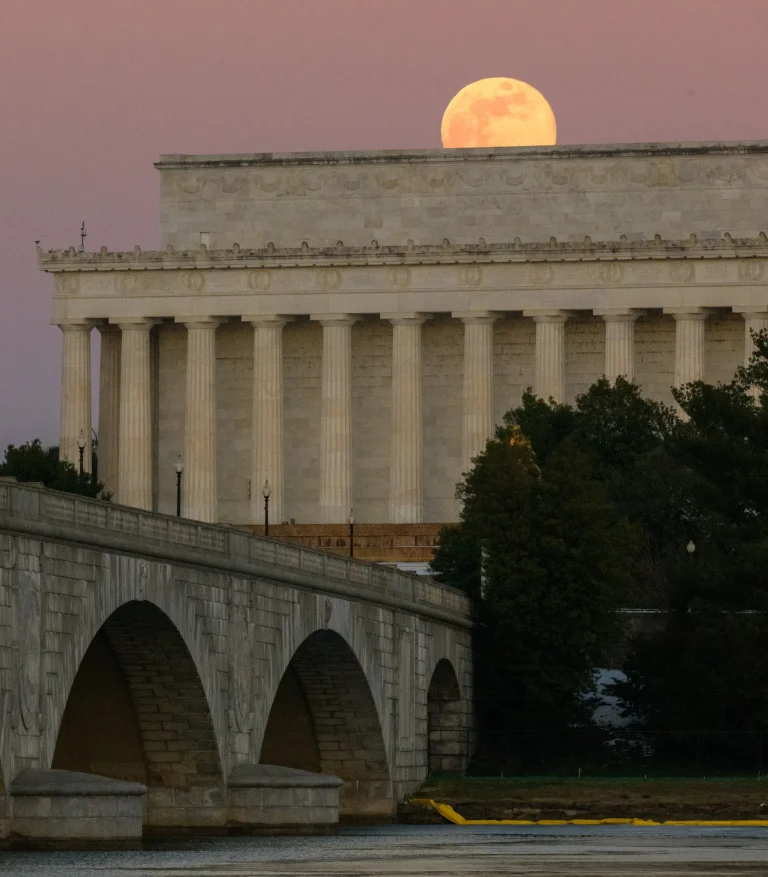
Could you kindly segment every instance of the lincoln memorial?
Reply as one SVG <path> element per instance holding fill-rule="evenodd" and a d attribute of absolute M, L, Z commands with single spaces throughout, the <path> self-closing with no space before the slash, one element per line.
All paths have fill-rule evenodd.
<path fill-rule="evenodd" d="M 100 478 L 120 503 L 173 514 L 176 502 L 174 464 L 183 459 L 183 515 L 202 521 L 257 526 L 263 519 L 262 484 L 271 484 L 270 520 L 316 525 L 345 523 L 352 507 L 359 523 L 405 525 L 456 521 L 455 485 L 503 416 L 530 386 L 542 397 L 571 402 L 601 375 L 634 377 L 647 395 L 672 404 L 671 387 L 696 380 L 726 381 L 751 353 L 751 333 L 768 325 L 768 142 L 192 156 L 167 154 L 159 159 L 161 250 L 38 251 L 39 267 L 54 276 L 53 322 L 62 330 L 61 455 L 77 463 L 79 440 L 97 426 Z M 101 334 L 98 424 L 92 423 L 90 335 Z"/>

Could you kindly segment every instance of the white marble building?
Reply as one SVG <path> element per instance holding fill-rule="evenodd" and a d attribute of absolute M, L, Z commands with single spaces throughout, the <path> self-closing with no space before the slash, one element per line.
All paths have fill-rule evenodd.
<path fill-rule="evenodd" d="M 404 523 L 455 521 L 454 486 L 505 411 L 518 403 L 527 385 L 546 397 L 570 401 L 602 374 L 633 376 L 650 396 L 671 402 L 670 386 L 698 379 L 727 380 L 750 353 L 750 330 L 768 326 L 768 142 L 433 151 L 162 157 L 160 161 L 163 251 L 38 253 L 40 268 L 56 276 L 53 321 L 63 329 L 61 445 L 64 456 L 77 461 L 77 436 L 90 433 L 90 332 L 101 332 L 99 438 L 101 476 L 122 503 L 171 513 L 175 507 L 174 462 L 184 459 L 184 511 L 192 519 L 248 524 L 262 521 L 261 484 L 270 481 L 272 521 L 342 523 L 353 505 L 358 521 Z"/>

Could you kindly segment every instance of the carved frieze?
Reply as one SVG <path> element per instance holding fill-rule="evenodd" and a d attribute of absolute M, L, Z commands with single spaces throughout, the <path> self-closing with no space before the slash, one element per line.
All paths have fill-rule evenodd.
<path fill-rule="evenodd" d="M 520 156 L 512 160 L 488 159 L 481 156 L 463 162 L 415 159 L 385 165 L 362 163 L 357 167 L 315 165 L 310 161 L 298 166 L 270 166 L 268 162 L 256 162 L 236 170 L 228 168 L 191 168 L 187 170 L 161 170 L 173 180 L 172 193 L 183 200 L 256 198 L 283 199 L 361 195 L 468 195 L 525 192 L 545 193 L 608 192 L 625 189 L 648 190 L 743 187 L 768 184 L 768 157 L 760 153 L 746 156 L 713 153 L 703 155 L 675 154 L 577 155 L 552 155 L 548 158 Z"/>
<path fill-rule="evenodd" d="M 61 296 L 77 296 L 80 290 L 80 278 L 79 274 L 69 273 L 57 274 L 55 279 L 56 285 L 56 295 Z"/>

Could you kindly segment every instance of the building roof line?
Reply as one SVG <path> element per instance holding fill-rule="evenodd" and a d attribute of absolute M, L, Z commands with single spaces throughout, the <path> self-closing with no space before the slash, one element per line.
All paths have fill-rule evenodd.
<path fill-rule="evenodd" d="M 305 242 L 299 247 L 277 247 L 271 244 L 261 248 L 242 248 L 236 244 L 230 249 L 210 249 L 203 245 L 195 249 L 176 250 L 170 245 L 163 250 L 109 251 L 105 246 L 98 252 L 78 252 L 73 246 L 67 250 L 37 250 L 39 268 L 45 271 L 68 270 L 120 270 L 148 268 L 187 269 L 270 267 L 284 267 L 286 260 L 293 266 L 319 263 L 335 266 L 360 263 L 374 265 L 459 262 L 572 261 L 671 258 L 726 258 L 768 256 L 768 237 L 762 232 L 756 238 L 733 238 L 727 233 L 721 238 L 699 240 L 695 234 L 684 240 L 664 240 L 658 234 L 654 239 L 630 240 L 624 235 L 617 241 L 593 241 L 589 236 L 580 241 L 521 242 L 520 237 L 509 243 L 487 243 L 482 239 L 474 244 L 452 244 L 445 239 L 442 244 L 417 245 L 413 244 L 380 246 L 375 240 L 368 246 L 347 246 L 311 247 Z"/>

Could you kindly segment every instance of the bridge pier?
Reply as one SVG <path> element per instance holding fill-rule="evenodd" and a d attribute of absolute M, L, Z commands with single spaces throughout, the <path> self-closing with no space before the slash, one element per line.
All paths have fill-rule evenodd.
<path fill-rule="evenodd" d="M 12 842 L 22 845 L 106 845 L 111 846 L 136 844 L 141 840 L 144 803 L 146 787 L 137 783 L 127 783 L 89 774 L 55 770 L 27 769 L 16 777 L 10 788 L 11 812 L 10 831 Z"/>
<path fill-rule="evenodd" d="M 315 834 L 333 831 L 339 820 L 339 788 L 343 781 L 336 777 L 283 767 L 262 764 L 258 765 L 240 765 L 231 772 L 228 782 L 228 832 L 234 834 L 271 833 Z"/>

